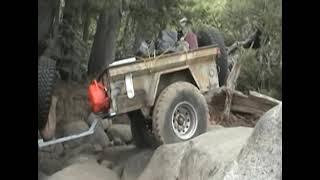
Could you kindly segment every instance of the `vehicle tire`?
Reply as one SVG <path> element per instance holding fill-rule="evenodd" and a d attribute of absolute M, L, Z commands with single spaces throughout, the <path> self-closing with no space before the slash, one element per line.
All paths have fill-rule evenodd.
<path fill-rule="evenodd" d="M 56 66 L 55 61 L 52 60 L 48 58 L 42 58 L 38 63 L 38 124 L 39 130 L 42 130 L 46 125 L 48 121 L 48 117 L 51 104 L 52 92 L 53 94 L 53 89 L 56 79 Z"/>
<path fill-rule="evenodd" d="M 217 29 L 213 28 L 202 28 L 195 34 L 197 34 L 198 42 L 199 47 L 212 45 L 217 44 L 217 45 L 220 49 L 220 57 L 217 59 L 218 71 L 219 85 L 222 86 L 225 84 L 227 77 L 229 73 L 228 66 L 228 56 L 226 47 L 224 41 L 223 35 Z"/>
<path fill-rule="evenodd" d="M 141 148 L 156 147 L 156 140 L 153 134 L 152 133 L 152 120 L 149 120 L 145 118 L 140 110 L 136 110 L 128 113 L 128 116 L 130 120 L 131 125 L 131 132 L 132 134 L 133 142 L 137 147 Z"/>
<path fill-rule="evenodd" d="M 209 119 L 209 113 L 208 106 L 204 97 L 197 88 L 193 85 L 189 83 L 180 81 L 170 85 L 161 92 L 158 98 L 153 111 L 153 132 L 155 135 L 158 145 L 163 144 L 167 144 L 179 142 L 188 140 L 201 134 L 207 131 L 207 123 Z"/>

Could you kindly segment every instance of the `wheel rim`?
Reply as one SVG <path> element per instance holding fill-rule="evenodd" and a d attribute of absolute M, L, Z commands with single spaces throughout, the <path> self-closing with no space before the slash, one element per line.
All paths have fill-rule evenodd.
<path fill-rule="evenodd" d="M 178 103 L 175 107 L 173 111 L 171 122 L 172 128 L 177 137 L 178 137 L 183 140 L 186 140 L 192 137 L 195 133 L 197 128 L 198 122 L 198 120 L 196 112 L 194 106 L 190 103 L 186 101 L 185 101 Z"/>

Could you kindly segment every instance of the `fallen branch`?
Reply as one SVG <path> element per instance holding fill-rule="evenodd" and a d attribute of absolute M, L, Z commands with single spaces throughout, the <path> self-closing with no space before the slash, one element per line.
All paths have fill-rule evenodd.
<path fill-rule="evenodd" d="M 229 48 L 228 46 L 228 50 L 227 53 L 230 54 L 235 51 L 235 50 L 241 46 L 250 46 L 250 44 L 252 44 L 256 39 L 257 38 L 260 36 L 261 32 L 258 30 L 257 30 L 246 39 L 242 41 L 237 41 L 233 43 Z"/>

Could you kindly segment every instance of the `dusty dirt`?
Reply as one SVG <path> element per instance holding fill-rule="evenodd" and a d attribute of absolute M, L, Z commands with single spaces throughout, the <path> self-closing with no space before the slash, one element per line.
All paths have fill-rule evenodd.
<path fill-rule="evenodd" d="M 226 127 L 236 127 L 240 126 L 247 127 L 254 127 L 260 117 L 248 114 L 243 114 L 232 112 L 231 111 L 229 119 L 227 119 L 223 118 L 222 113 L 222 111 L 219 107 L 218 109 L 211 105 L 209 105 L 210 120 L 211 124 L 216 125 L 220 125 Z"/>
<path fill-rule="evenodd" d="M 226 127 L 236 127 L 240 126 L 249 127 L 254 127 L 260 117 L 261 116 L 255 116 L 250 114 L 246 114 L 233 112 L 231 110 L 229 119 L 225 119 L 222 115 L 223 109 L 224 111 L 224 100 L 225 100 L 222 96 L 218 96 L 213 98 L 212 98 L 210 103 L 208 103 L 210 116 L 210 120 L 211 124 L 216 125 L 220 125 Z"/>

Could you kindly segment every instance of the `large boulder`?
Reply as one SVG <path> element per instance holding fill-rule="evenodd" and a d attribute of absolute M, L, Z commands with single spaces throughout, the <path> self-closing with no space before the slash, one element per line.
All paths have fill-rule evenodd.
<path fill-rule="evenodd" d="M 226 171 L 224 179 L 227 180 L 251 180 L 249 179 L 263 180 L 267 179 L 274 180 L 278 180 L 282 179 L 282 103 L 281 103 L 270 110 L 262 116 L 256 125 L 253 133 L 249 139 L 247 144 L 243 148 L 237 159 L 230 165 Z"/>
<path fill-rule="evenodd" d="M 38 166 L 39 170 L 49 175 L 59 170 L 60 170 L 63 165 L 62 157 L 64 150 L 63 145 L 61 144 L 56 144 L 50 146 L 44 147 L 38 151 Z"/>
<path fill-rule="evenodd" d="M 121 180 L 136 180 L 140 175 L 143 171 L 147 165 L 152 156 L 154 152 L 153 150 L 149 149 L 145 149 L 129 158 L 125 164 L 121 178 Z"/>
<path fill-rule="evenodd" d="M 210 131 L 186 142 L 163 145 L 158 148 L 153 155 L 150 161 L 143 172 L 138 179 L 140 180 L 155 179 L 155 180 L 198 179 L 227 180 L 240 180 L 261 179 L 280 180 L 282 172 L 282 104 L 271 109 L 260 118 L 254 129 L 242 127 L 232 128 L 214 128 Z"/>
<path fill-rule="evenodd" d="M 89 128 L 88 124 L 84 121 L 73 121 L 65 124 L 64 125 L 62 128 L 62 133 L 61 137 L 64 137 L 72 135 L 79 134 L 83 132 L 88 130 Z M 64 148 L 68 149 L 72 149 L 77 147 L 83 144 L 83 142 L 88 140 L 88 138 L 86 137 L 82 138 L 69 141 L 63 142 L 63 144 Z"/>
<path fill-rule="evenodd" d="M 94 120 L 98 118 L 98 120 L 99 120 L 95 129 L 95 133 L 91 135 L 89 140 L 94 144 L 98 144 L 102 146 L 102 148 L 105 148 L 110 145 L 110 141 L 109 138 L 105 132 L 105 128 L 111 126 L 111 121 L 102 119 L 101 117 L 97 116 L 92 113 L 90 113 L 90 114 L 88 117 L 86 122 L 91 125 L 92 124 Z"/>
<path fill-rule="evenodd" d="M 194 179 L 207 179 L 220 171 L 223 171 L 223 167 L 224 167 L 235 159 L 251 134 L 252 132 L 252 128 L 239 127 L 237 128 L 222 128 L 211 131 L 201 135 L 189 141 L 180 143 L 163 145 L 156 150 L 144 171 L 138 179 L 143 180 L 153 179 L 158 180 Z"/>
<path fill-rule="evenodd" d="M 118 180 L 120 179 L 116 173 L 109 169 L 102 166 L 95 162 L 93 162 L 87 161 L 89 162 L 77 163 L 67 167 L 62 170 L 57 172 L 48 178 L 48 180 L 106 180 L 104 179 L 113 180 Z"/>
<path fill-rule="evenodd" d="M 131 132 L 130 125 L 126 124 L 113 124 L 107 131 L 112 140 L 120 139 L 118 140 L 122 142 L 119 144 L 129 144 L 132 140 L 132 136 Z"/>
<path fill-rule="evenodd" d="M 44 173 L 39 170 L 38 171 L 38 180 L 47 180 L 48 178 L 48 176 Z"/>
<path fill-rule="evenodd" d="M 93 162 L 91 163 L 97 162 L 97 156 L 89 154 L 79 154 L 79 155 L 72 157 L 66 160 L 65 165 L 64 163 L 65 167 L 69 166 L 73 164 L 84 163 Z"/>
<path fill-rule="evenodd" d="M 100 157 L 98 158 L 100 162 L 107 161 L 109 161 L 112 165 L 111 164 L 111 169 L 115 171 L 119 176 L 120 177 L 122 176 L 124 168 L 128 162 L 128 158 L 129 159 L 137 154 L 139 154 L 142 150 L 137 148 L 133 145 L 126 145 L 124 146 L 115 146 L 109 147 L 103 150 L 103 152 L 99 155 Z"/>

